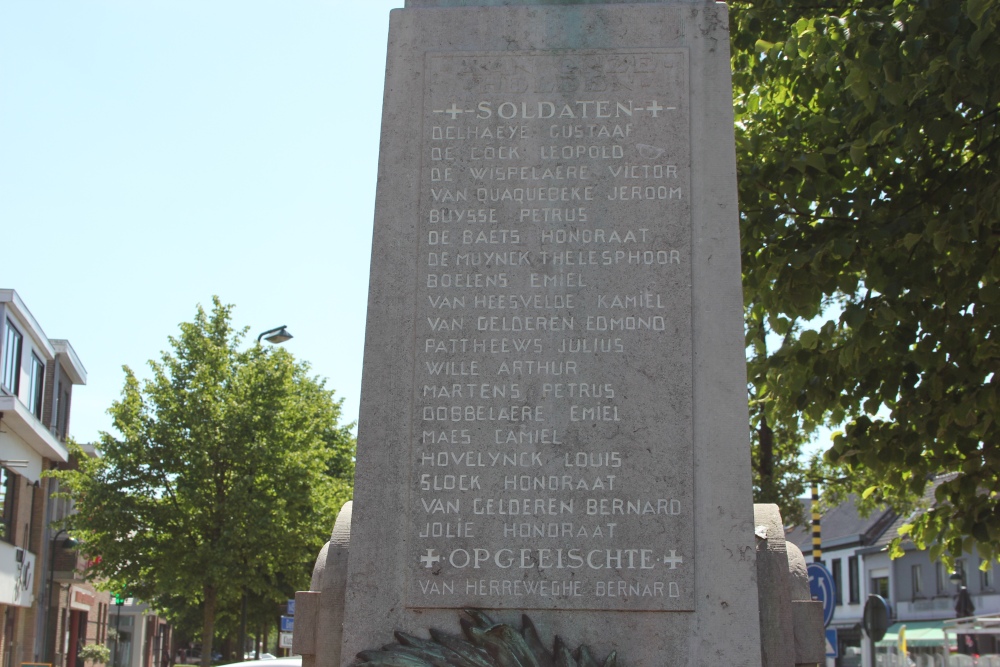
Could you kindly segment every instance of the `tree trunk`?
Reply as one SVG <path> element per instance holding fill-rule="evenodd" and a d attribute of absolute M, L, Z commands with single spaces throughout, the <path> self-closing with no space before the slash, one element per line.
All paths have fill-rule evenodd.
<path fill-rule="evenodd" d="M 217 591 L 215 587 L 208 584 L 203 586 L 204 599 L 202 641 L 202 648 L 200 665 L 203 667 L 210 667 L 212 658 L 213 648 L 214 627 L 217 599 Z"/>
<path fill-rule="evenodd" d="M 765 417 L 762 414 L 758 434 L 759 441 L 758 456 L 758 470 L 760 478 L 760 502 L 769 503 L 778 503 L 778 498 L 774 477 L 774 434 Z"/>

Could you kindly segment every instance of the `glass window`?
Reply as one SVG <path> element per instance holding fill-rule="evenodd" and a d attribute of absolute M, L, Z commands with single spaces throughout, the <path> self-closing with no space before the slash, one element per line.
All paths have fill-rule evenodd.
<path fill-rule="evenodd" d="M 44 364 L 33 352 L 31 356 L 30 379 L 30 383 L 28 399 L 28 405 L 29 409 L 38 419 L 42 419 L 43 384 L 44 386 Z"/>
<path fill-rule="evenodd" d="M 15 490 L 15 481 L 18 476 L 0 465 L 0 507 L 2 507 L 2 517 L 0 517 L 0 539 L 13 543 L 13 539 Z"/>
<path fill-rule="evenodd" d="M 985 564 L 985 569 L 980 569 L 980 587 L 984 590 L 992 590 L 994 583 L 992 564 L 985 561 L 981 561 Z"/>
<path fill-rule="evenodd" d="M 949 594 L 950 590 L 949 573 L 943 564 L 944 563 L 935 563 L 936 577 L 936 590 L 937 594 Z"/>
<path fill-rule="evenodd" d="M 22 339 L 22 335 L 7 318 L 4 343 L 3 368 L 2 383 L 4 388 L 14 395 L 18 395 L 19 385 Z"/>
<path fill-rule="evenodd" d="M 842 561 L 840 558 L 831 560 L 832 572 L 831 572 L 834 585 L 835 605 L 843 605 L 842 586 L 842 570 L 841 565 Z"/>
<path fill-rule="evenodd" d="M 851 556 L 848 558 L 849 594 L 849 603 L 856 604 L 860 603 L 860 587 L 858 561 L 858 556 Z"/>
<path fill-rule="evenodd" d="M 889 598 L 889 579 L 886 575 L 885 577 L 873 577 L 871 580 L 871 585 L 870 592 L 873 594 L 878 595 L 888 600 Z"/>
<path fill-rule="evenodd" d="M 914 600 L 923 596 L 922 573 L 922 566 L 918 564 L 911 566 L 911 578 L 912 596 Z"/>

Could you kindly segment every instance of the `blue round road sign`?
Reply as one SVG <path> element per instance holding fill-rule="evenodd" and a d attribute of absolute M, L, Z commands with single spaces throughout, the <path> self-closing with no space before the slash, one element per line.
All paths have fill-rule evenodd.
<path fill-rule="evenodd" d="M 824 626 L 829 626 L 833 618 L 835 602 L 835 592 L 833 578 L 823 564 L 815 562 L 811 562 L 806 565 L 812 599 L 823 602 Z"/>

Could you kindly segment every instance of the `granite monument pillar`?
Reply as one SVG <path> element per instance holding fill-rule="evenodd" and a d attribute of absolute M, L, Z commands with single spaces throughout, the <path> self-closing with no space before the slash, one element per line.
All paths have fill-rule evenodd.
<path fill-rule="evenodd" d="M 408 0 L 405 8 L 391 12 L 354 502 L 345 601 L 342 661 L 393 642 L 395 631 L 425 638 L 428 627 L 458 634 L 461 609 L 483 610 L 465 632 L 478 638 L 493 621 L 519 628 L 526 613 L 544 643 L 558 635 L 570 647 L 586 644 L 599 662 L 612 653 L 628 667 L 761 665 L 748 434 L 727 8 L 716 2 L 627 2 Z"/>

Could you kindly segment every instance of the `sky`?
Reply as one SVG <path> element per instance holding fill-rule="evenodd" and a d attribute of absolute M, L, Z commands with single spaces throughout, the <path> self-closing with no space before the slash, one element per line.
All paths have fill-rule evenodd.
<path fill-rule="evenodd" d="M 343 399 L 342 423 L 358 419 L 386 45 L 390 12 L 405 0 L 210 0 L 8 0 L 0 6 L 0 288 L 15 288 L 49 338 L 69 339 L 88 372 L 87 386 L 74 389 L 70 431 L 79 442 L 94 442 L 112 426 L 106 409 L 120 396 L 126 364 L 144 378 L 181 322 L 193 320 L 198 303 L 210 309 L 213 295 L 234 306 L 234 324 L 249 327 L 248 345 L 264 330 L 286 324 L 295 337 L 283 344 Z M 828 446 L 829 431 L 823 430 L 813 448 Z"/>
<path fill-rule="evenodd" d="M 158 357 L 181 322 L 193 319 L 198 303 L 210 309 L 213 295 L 234 306 L 234 324 L 249 327 L 248 344 L 266 329 L 286 324 L 295 337 L 283 345 L 343 397 L 343 422 L 356 421 L 358 415 L 386 45 L 390 10 L 404 0 L 296 0 L 289 2 L 237 0 L 8 0 L 0 5 L 0 288 L 15 288 L 48 337 L 68 339 L 88 371 L 87 386 L 74 389 L 70 432 L 78 441 L 91 442 L 112 426 L 106 409 L 121 395 L 124 364 L 146 377 L 148 360 Z"/>

